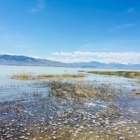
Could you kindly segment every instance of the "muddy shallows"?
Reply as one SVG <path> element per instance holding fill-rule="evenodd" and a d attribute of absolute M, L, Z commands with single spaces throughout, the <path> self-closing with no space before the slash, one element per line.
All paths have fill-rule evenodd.
<path fill-rule="evenodd" d="M 28 140 L 92 140 L 140 140 L 140 111 L 139 104 L 140 100 L 139 95 L 131 96 L 132 94 L 126 92 L 127 90 L 117 87 L 110 83 L 106 84 L 99 83 L 96 81 L 89 81 L 65 79 L 51 79 L 43 80 L 37 79 L 29 81 L 23 82 L 19 81 L 19 85 L 8 85 L 0 86 L 0 92 L 3 98 L 0 101 L 0 140 L 21 140 L 19 139 Z"/>

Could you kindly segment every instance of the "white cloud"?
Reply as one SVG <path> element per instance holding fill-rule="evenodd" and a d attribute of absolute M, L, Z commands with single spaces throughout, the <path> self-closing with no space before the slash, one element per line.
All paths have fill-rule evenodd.
<path fill-rule="evenodd" d="M 106 53 L 108 52 L 87 52 L 79 51 L 75 51 L 73 52 L 55 52 L 51 54 L 55 55 L 68 56 L 92 56 L 107 57 L 114 57 L 129 56 L 136 56 L 140 57 L 140 52 L 135 53 L 137 52 L 112 52 Z"/>
<path fill-rule="evenodd" d="M 68 57 L 64 58 L 52 57 L 47 57 L 46 59 L 54 61 L 58 61 L 66 63 L 79 62 L 89 62 L 89 59 L 83 57 L 79 58 L 74 58 Z M 92 61 L 96 61 L 91 59 L 90 59 Z"/>
<path fill-rule="evenodd" d="M 44 0 L 38 0 L 37 2 L 37 6 L 34 8 L 30 9 L 30 12 L 33 13 L 43 10 L 45 7 L 45 5 Z"/>
<path fill-rule="evenodd" d="M 92 52 L 84 52 L 80 51 L 76 51 L 74 52 L 55 52 L 51 54 L 55 55 L 68 56 L 74 56 L 72 57 L 79 56 L 93 56 L 99 54 L 95 52 L 96 53 Z"/>
<path fill-rule="evenodd" d="M 80 51 L 76 51 L 74 52 L 56 52 L 52 53 L 54 57 L 50 57 L 46 59 L 48 59 L 58 61 L 65 62 L 69 63 L 67 62 L 84 62 L 95 61 L 107 63 L 115 62 L 116 63 L 125 63 L 125 64 L 129 63 L 136 64 L 140 64 L 140 52 L 107 52 L 109 53 L 105 52 L 86 52 Z"/>
<path fill-rule="evenodd" d="M 28 56 L 34 58 L 39 59 L 43 59 L 43 58 L 39 56 L 34 56 L 30 55 Z"/>
<path fill-rule="evenodd" d="M 62 52 L 58 53 L 60 52 L 55 52 L 51 54 L 56 55 L 68 56 L 72 55 L 72 53 Z"/>

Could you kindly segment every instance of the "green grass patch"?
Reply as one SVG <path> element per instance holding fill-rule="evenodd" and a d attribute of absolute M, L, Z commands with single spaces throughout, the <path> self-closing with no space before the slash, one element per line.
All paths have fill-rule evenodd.
<path fill-rule="evenodd" d="M 140 72 L 138 71 L 89 71 L 86 73 L 97 74 L 104 75 L 108 75 L 112 76 L 112 75 L 116 76 L 120 76 L 130 78 L 140 78 Z"/>

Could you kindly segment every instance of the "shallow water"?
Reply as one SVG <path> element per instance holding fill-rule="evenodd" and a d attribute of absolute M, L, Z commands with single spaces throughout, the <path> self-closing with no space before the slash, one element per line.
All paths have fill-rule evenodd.
<path fill-rule="evenodd" d="M 4 66 L 0 66 L 1 70 L 0 75 L 0 133 L 1 139 L 35 139 L 44 139 L 48 140 L 55 139 L 65 140 L 63 139 L 72 140 L 88 139 L 101 140 L 99 139 L 108 140 L 117 140 L 125 138 L 128 140 L 134 139 L 135 140 L 139 140 L 140 136 L 140 96 L 134 94 L 133 90 L 140 90 L 140 84 L 139 80 L 121 77 L 111 76 L 104 76 L 93 74 L 88 74 L 85 72 L 82 73 L 86 75 L 86 77 L 82 79 L 78 79 L 77 81 L 83 81 L 87 83 L 96 85 L 97 87 L 103 84 L 111 84 L 112 87 L 117 88 L 121 88 L 123 92 L 116 98 L 104 101 L 98 98 L 86 101 L 86 100 L 81 103 L 78 103 L 78 100 L 69 99 L 67 100 L 59 99 L 55 97 L 49 97 L 50 87 L 43 84 L 44 80 L 31 80 L 27 81 L 15 80 L 10 78 L 12 74 L 22 73 L 26 73 L 43 74 L 41 73 L 60 74 L 69 73 L 73 74 L 78 73 L 78 70 L 84 70 L 86 71 L 90 69 L 66 68 L 40 67 L 26 67 Z M 107 107 L 110 102 L 114 102 L 119 109 L 120 116 L 113 116 L 109 117 L 99 116 L 99 112 L 106 111 Z"/>

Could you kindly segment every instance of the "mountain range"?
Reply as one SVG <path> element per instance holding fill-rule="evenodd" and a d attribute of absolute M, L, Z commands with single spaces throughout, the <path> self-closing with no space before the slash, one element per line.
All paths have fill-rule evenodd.
<path fill-rule="evenodd" d="M 77 67 L 92 68 L 97 68 L 112 69 L 140 69 L 140 64 L 128 64 L 114 63 L 102 63 L 95 61 L 91 61 L 89 62 L 84 62 L 72 63 Z"/>
<path fill-rule="evenodd" d="M 140 64 L 128 64 L 112 63 L 102 63 L 94 61 L 88 62 L 84 62 L 68 63 L 64 63 L 56 61 L 53 61 L 45 59 L 41 59 L 25 56 L 14 55 L 2 54 L 4 55 L 0 55 L 0 65 L 5 65 L 22 66 L 44 66 L 61 67 L 73 67 L 90 68 L 101 68 L 118 69 L 140 69 Z"/>
<path fill-rule="evenodd" d="M 0 65 L 6 65 L 21 66 L 49 66 L 64 67 L 71 67 L 71 64 L 64 63 L 55 61 L 53 61 L 45 59 L 39 59 L 31 57 L 23 56 L 14 55 L 10 55 L 4 54 L 5 55 L 0 55 Z"/>

